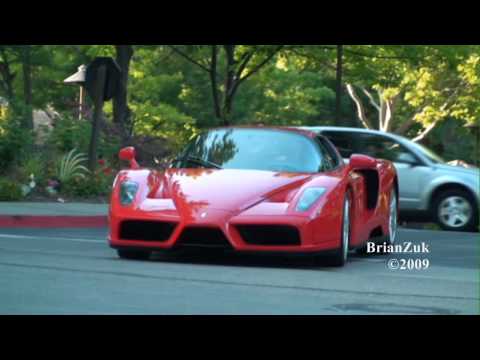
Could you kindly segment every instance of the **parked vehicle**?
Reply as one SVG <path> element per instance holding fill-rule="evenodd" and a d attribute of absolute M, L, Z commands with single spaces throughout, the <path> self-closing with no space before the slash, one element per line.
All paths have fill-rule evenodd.
<path fill-rule="evenodd" d="M 404 137 L 378 131 L 353 128 L 331 127 L 308 127 L 307 129 L 326 136 L 337 148 L 344 159 L 348 159 L 354 153 L 366 154 L 376 158 L 382 158 L 392 161 L 396 167 L 399 179 L 400 205 L 400 214 L 414 212 L 419 213 L 436 222 L 445 230 L 456 231 L 478 231 L 479 219 L 480 189 L 479 181 L 480 173 L 478 168 L 468 168 L 448 165 L 442 158 L 427 148 Z"/>
<path fill-rule="evenodd" d="M 148 258 L 151 252 L 186 247 L 214 247 L 234 251 L 314 254 L 329 251 L 332 265 L 341 266 L 345 264 L 350 249 L 364 249 L 368 240 L 380 238 L 390 244 L 395 242 L 397 229 L 398 187 L 395 168 L 390 161 L 376 159 L 363 155 L 352 155 L 349 164 L 345 164 L 339 153 L 327 139 L 312 132 L 296 129 L 262 128 L 222 128 L 208 131 L 194 138 L 168 169 L 161 171 L 139 167 L 135 159 L 135 151 L 132 147 L 121 150 L 119 158 L 130 161 L 130 169 L 121 171 L 115 181 L 111 200 L 109 242 L 121 258 L 134 259 Z"/>

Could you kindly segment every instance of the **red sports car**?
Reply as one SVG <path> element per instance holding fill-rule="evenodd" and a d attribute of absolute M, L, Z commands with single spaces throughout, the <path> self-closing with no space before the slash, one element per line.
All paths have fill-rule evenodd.
<path fill-rule="evenodd" d="M 352 155 L 348 164 L 344 163 L 339 153 L 327 139 L 308 131 L 288 128 L 235 127 L 214 129 L 201 134 L 191 141 L 166 170 L 140 168 L 135 159 L 135 150 L 131 147 L 120 150 L 120 159 L 130 161 L 130 169 L 119 172 L 114 183 L 110 209 L 110 246 L 116 249 L 120 258 L 135 259 L 147 259 L 151 252 L 188 246 L 216 247 L 245 252 L 304 253 L 314 254 L 327 251 L 333 265 L 344 266 L 350 249 L 364 249 L 370 239 L 381 239 L 389 244 L 394 244 L 397 228 L 398 186 L 396 172 L 391 162 L 362 155 Z"/>

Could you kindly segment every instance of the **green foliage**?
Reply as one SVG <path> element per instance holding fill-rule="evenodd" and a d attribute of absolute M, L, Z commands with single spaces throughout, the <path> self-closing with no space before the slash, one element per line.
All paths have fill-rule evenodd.
<path fill-rule="evenodd" d="M 480 125 L 480 46 L 474 45 L 344 45 L 344 82 L 354 84 L 365 108 L 365 113 L 375 128 L 378 124 L 379 112 L 362 89 L 367 90 L 378 104 L 391 101 L 393 114 L 390 131 L 400 131 L 411 138 L 420 134 L 431 124 L 439 124 L 426 139 L 426 143 L 448 159 L 479 159 L 474 149 L 476 138 L 464 125 Z M 96 56 L 115 56 L 115 45 L 0 45 L 0 66 L 2 70 L 10 69 L 11 79 L 0 76 L 0 104 L 10 103 L 8 109 L 0 106 L 0 173 L 14 174 L 16 180 L 25 182 L 32 172 L 40 184 L 56 175 L 61 156 L 75 149 L 87 154 L 92 125 L 86 120 L 79 121 L 75 116 L 79 93 L 78 86 L 67 86 L 61 81 L 74 73 L 81 64 L 87 64 Z M 128 85 L 128 105 L 130 109 L 134 136 L 154 136 L 166 139 L 174 152 L 201 129 L 222 125 L 215 115 L 210 73 L 175 53 L 169 45 L 136 45 L 130 66 Z M 313 46 L 285 45 L 284 49 L 238 88 L 229 117 L 232 124 L 297 125 L 335 125 L 335 87 L 336 45 L 319 45 Z M 24 129 L 31 107 L 25 105 L 22 61 L 27 50 L 30 54 L 32 71 L 33 109 L 43 109 L 50 106 L 61 114 L 40 153 L 34 151 L 32 135 Z M 120 142 L 118 131 L 112 122 L 112 102 L 107 102 L 104 109 L 105 117 L 97 151 L 99 157 L 116 162 Z M 254 69 L 276 45 L 236 45 L 234 53 L 235 62 L 232 67 L 238 70 L 242 61 L 253 55 L 241 73 L 240 78 Z M 85 178 L 69 179 L 63 184 L 70 194 L 98 194 L 104 186 L 92 174 Z M 179 49 L 206 68 L 211 64 L 212 45 L 177 45 Z M 226 94 L 227 45 L 218 45 L 218 93 L 222 104 Z M 341 103 L 342 125 L 362 126 L 357 122 L 355 105 L 344 89 Z M 457 141 L 462 146 L 440 146 L 444 140 L 452 144 Z M 450 134 L 458 135 L 460 140 L 452 140 Z"/>
<path fill-rule="evenodd" d="M 31 155 L 18 167 L 17 172 L 17 179 L 23 184 L 27 184 L 30 180 L 30 175 L 33 174 L 37 185 L 41 185 L 45 184 L 48 177 L 48 168 L 45 160 L 42 156 L 38 155 Z"/>
<path fill-rule="evenodd" d="M 87 160 L 86 156 L 82 153 L 76 153 L 76 149 L 73 149 L 67 154 L 62 158 L 58 166 L 57 178 L 63 183 L 76 178 L 84 178 L 86 173 L 88 173 L 88 169 L 81 164 Z"/>
<path fill-rule="evenodd" d="M 54 128 L 51 133 L 48 140 L 49 144 L 55 148 L 58 151 L 63 153 L 71 151 L 73 149 L 78 149 L 80 152 L 87 153 L 88 149 L 91 129 L 91 125 L 88 121 L 83 121 L 69 117 L 63 117 L 56 122 Z"/>
<path fill-rule="evenodd" d="M 31 132 L 24 129 L 21 125 L 23 119 L 21 115 L 14 111 L 13 107 L 11 107 L 7 110 L 2 110 L 0 117 L 0 173 L 6 173 L 12 165 L 19 162 L 29 155 L 29 150 L 33 142 L 33 138 Z"/>
<path fill-rule="evenodd" d="M 61 193 L 67 196 L 73 197 L 86 198 L 90 198 L 100 196 L 105 196 L 109 195 L 112 187 L 113 179 L 109 176 L 102 177 L 100 176 L 87 176 L 89 177 L 79 178 L 81 177 L 72 178 L 62 184 L 61 189 Z"/>
<path fill-rule="evenodd" d="M 135 115 L 135 133 L 139 135 L 145 135 L 162 137 L 168 139 L 173 146 L 178 146 L 184 143 L 196 133 L 194 120 L 190 117 L 179 112 L 175 107 L 165 104 L 153 105 L 149 102 L 141 104 L 132 104 L 132 109 Z"/>
<path fill-rule="evenodd" d="M 239 93 L 237 101 L 237 109 L 235 114 L 238 121 L 247 123 L 256 122 L 268 125 L 309 125 L 328 124 L 334 117 L 335 92 L 328 86 L 328 81 L 317 73 L 308 71 L 303 71 L 293 68 L 283 70 L 276 67 L 272 67 L 265 70 Z"/>
<path fill-rule="evenodd" d="M 23 197 L 22 191 L 20 186 L 17 182 L 9 180 L 4 178 L 0 178 L 0 201 L 17 201 L 22 199 Z"/>
<path fill-rule="evenodd" d="M 47 141 L 48 145 L 53 148 L 53 150 L 61 153 L 65 153 L 75 149 L 83 153 L 88 153 L 89 144 L 91 133 L 91 123 L 84 120 L 80 120 L 67 116 L 63 116 L 55 122 L 55 125 Z M 100 136 L 97 152 L 100 157 L 112 159 L 116 157 L 120 144 L 120 141 L 117 136 L 106 134 L 103 131 Z"/>

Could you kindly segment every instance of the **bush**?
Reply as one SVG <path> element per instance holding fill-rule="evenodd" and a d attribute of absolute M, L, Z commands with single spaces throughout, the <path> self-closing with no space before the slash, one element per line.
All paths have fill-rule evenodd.
<path fill-rule="evenodd" d="M 14 172 L 16 179 L 23 184 L 25 184 L 30 181 L 30 175 L 33 174 L 37 186 L 45 184 L 47 179 L 49 175 L 48 170 L 48 162 L 45 157 L 37 154 L 33 154 L 30 158 L 26 159 Z"/>
<path fill-rule="evenodd" d="M 49 136 L 47 143 L 57 152 L 62 153 L 67 153 L 74 149 L 76 149 L 82 153 L 88 154 L 91 134 L 91 123 L 84 120 L 80 120 L 65 116 L 59 119 L 55 123 L 55 125 Z M 120 141 L 117 135 L 112 133 L 110 130 L 108 134 L 105 133 L 105 128 L 100 133 L 97 151 L 99 157 L 111 159 L 115 159 L 120 147 Z"/>
<path fill-rule="evenodd" d="M 12 109 L 9 108 L 7 111 L 2 111 L 0 118 L 0 173 L 6 173 L 11 166 L 16 162 L 18 162 L 22 159 L 27 157 L 29 150 L 33 143 L 33 137 L 31 131 L 22 127 L 22 114 L 17 113 Z"/>
<path fill-rule="evenodd" d="M 62 153 L 67 153 L 73 149 L 78 149 L 79 152 L 87 153 L 88 149 L 91 130 L 91 125 L 89 122 L 82 120 L 74 119 L 70 117 L 64 117 L 56 120 L 53 130 L 52 130 L 48 139 L 48 144 L 54 147 L 58 151 Z"/>
<path fill-rule="evenodd" d="M 61 188 L 61 193 L 67 196 L 74 197 L 89 198 L 99 196 L 106 196 L 110 195 L 111 190 L 113 182 L 113 177 L 109 176 L 101 177 L 103 176 L 88 176 L 85 178 L 74 178 L 62 183 Z"/>
<path fill-rule="evenodd" d="M 0 201 L 16 201 L 21 200 L 23 196 L 22 191 L 20 185 L 16 182 L 11 181 L 7 179 L 4 179 L 0 178 Z"/>

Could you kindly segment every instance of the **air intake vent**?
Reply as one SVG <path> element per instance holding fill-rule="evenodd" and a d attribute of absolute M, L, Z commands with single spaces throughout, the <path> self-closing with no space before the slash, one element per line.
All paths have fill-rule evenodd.
<path fill-rule="evenodd" d="M 230 243 L 224 234 L 221 230 L 217 228 L 197 227 L 190 227 L 192 228 L 187 228 L 183 231 L 178 240 L 176 246 L 201 247 L 222 248 L 229 249 L 233 249 Z"/>
<path fill-rule="evenodd" d="M 176 224 L 174 223 L 150 221 L 123 221 L 120 226 L 120 239 L 125 240 L 151 241 L 154 242 L 163 242 L 168 240 L 172 234 L 175 228 Z"/>
<path fill-rule="evenodd" d="M 280 225 L 239 225 L 237 228 L 245 243 L 252 245 L 273 246 L 290 246 L 301 245 L 300 237 L 298 229 L 296 227 Z"/>

